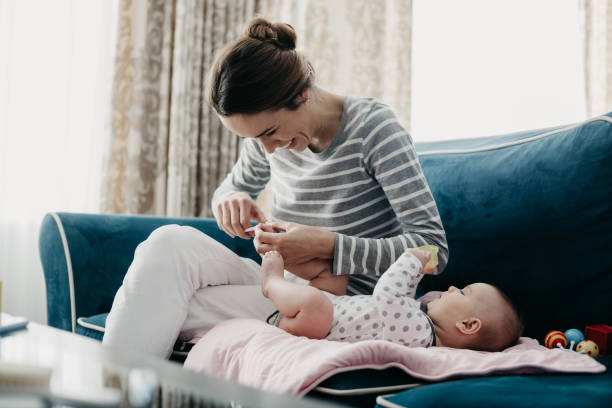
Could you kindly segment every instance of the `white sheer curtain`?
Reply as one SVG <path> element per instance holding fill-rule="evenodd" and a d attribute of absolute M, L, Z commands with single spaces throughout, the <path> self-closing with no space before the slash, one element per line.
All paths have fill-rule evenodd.
<path fill-rule="evenodd" d="M 43 275 L 38 253 L 38 229 L 44 213 L 51 211 L 99 212 L 102 159 L 101 155 L 105 150 L 109 125 L 110 92 L 116 28 L 116 0 L 0 0 L 0 278 L 3 282 L 3 311 L 46 324 L 46 302 Z"/>

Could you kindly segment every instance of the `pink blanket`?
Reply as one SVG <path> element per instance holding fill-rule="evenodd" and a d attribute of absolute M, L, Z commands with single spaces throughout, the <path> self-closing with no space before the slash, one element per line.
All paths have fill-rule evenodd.
<path fill-rule="evenodd" d="M 346 343 L 323 340 L 314 340 L 291 335 L 280 329 L 254 319 L 235 319 L 219 324 L 198 341 L 189 354 L 184 364 L 186 368 L 202 372 L 268 391 L 303 395 L 334 374 L 364 368 L 383 369 L 394 366 L 402 369 L 414 378 L 429 381 L 438 381 L 454 376 L 479 376 L 495 373 L 576 372 L 589 373 L 605 372 L 605 367 L 592 358 L 572 351 L 559 349 L 551 350 L 539 345 L 535 339 L 522 338 L 518 345 L 496 353 L 454 349 L 443 347 L 421 348 L 410 348 L 385 341 L 373 340 L 354 343 Z"/>

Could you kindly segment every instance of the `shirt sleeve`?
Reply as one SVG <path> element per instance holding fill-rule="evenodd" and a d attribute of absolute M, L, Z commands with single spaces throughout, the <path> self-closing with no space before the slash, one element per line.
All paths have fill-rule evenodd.
<path fill-rule="evenodd" d="M 423 275 L 421 274 L 422 264 L 415 256 L 409 253 L 403 253 L 389 269 L 381 276 L 376 285 L 373 294 L 377 310 L 382 321 L 382 339 L 412 347 L 427 346 L 432 345 L 433 333 L 428 318 L 420 308 L 420 303 L 413 298 L 418 284 Z"/>
<path fill-rule="evenodd" d="M 448 248 L 444 228 L 434 199 L 422 170 L 418 157 L 410 136 L 392 110 L 387 107 L 369 114 L 366 120 L 369 131 L 363 142 L 363 159 L 366 170 L 380 185 L 400 224 L 400 228 L 395 236 L 382 238 L 370 238 L 352 237 L 336 232 L 335 237 L 334 272 L 343 271 L 358 271 L 364 274 L 379 276 L 395 261 L 406 248 L 427 245 L 438 245 L 439 263 L 437 273 L 441 273 L 448 262 Z"/>
<path fill-rule="evenodd" d="M 399 257 L 383 274 L 379 279 L 374 289 L 373 294 L 376 301 L 393 301 L 401 297 L 407 297 L 414 298 L 417 286 L 423 276 L 421 272 L 423 266 L 417 257 L 412 254 L 404 251 Z"/>
<path fill-rule="evenodd" d="M 270 168 L 268 160 L 261 146 L 254 139 L 245 139 L 239 158 L 232 170 L 217 189 L 213 195 L 212 202 L 212 211 L 217 218 L 217 205 L 223 198 L 232 193 L 237 192 L 246 192 L 254 201 L 270 179 Z"/>

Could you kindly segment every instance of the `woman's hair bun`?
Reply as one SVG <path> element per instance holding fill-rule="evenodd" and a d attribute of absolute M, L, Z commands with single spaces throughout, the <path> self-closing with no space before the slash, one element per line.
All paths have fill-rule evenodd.
<path fill-rule="evenodd" d="M 245 30 L 245 36 L 262 41 L 271 43 L 284 50 L 293 50 L 296 48 L 297 34 L 291 25 L 283 23 L 273 23 L 263 18 L 254 18 L 247 26 Z"/>

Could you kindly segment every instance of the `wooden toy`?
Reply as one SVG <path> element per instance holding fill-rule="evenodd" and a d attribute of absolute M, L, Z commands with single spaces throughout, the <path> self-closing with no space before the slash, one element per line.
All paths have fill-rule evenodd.
<path fill-rule="evenodd" d="M 565 331 L 565 335 L 569 344 L 569 349 L 572 351 L 574 346 L 583 341 L 585 337 L 581 331 L 577 329 L 572 328 Z"/>
<path fill-rule="evenodd" d="M 597 357 L 599 354 L 599 348 L 597 344 L 593 341 L 591 340 L 585 340 L 580 342 L 577 346 L 576 350 L 577 352 L 586 354 L 592 357 Z"/>
<path fill-rule="evenodd" d="M 600 355 L 604 355 L 612 352 L 612 326 L 602 324 L 598 325 L 587 326 L 585 330 L 585 338 L 594 341 L 598 346 Z"/>
<path fill-rule="evenodd" d="M 560 331 L 555 330 L 548 333 L 544 340 L 545 346 L 549 348 L 564 348 L 568 345 L 567 339 L 564 333 Z"/>

